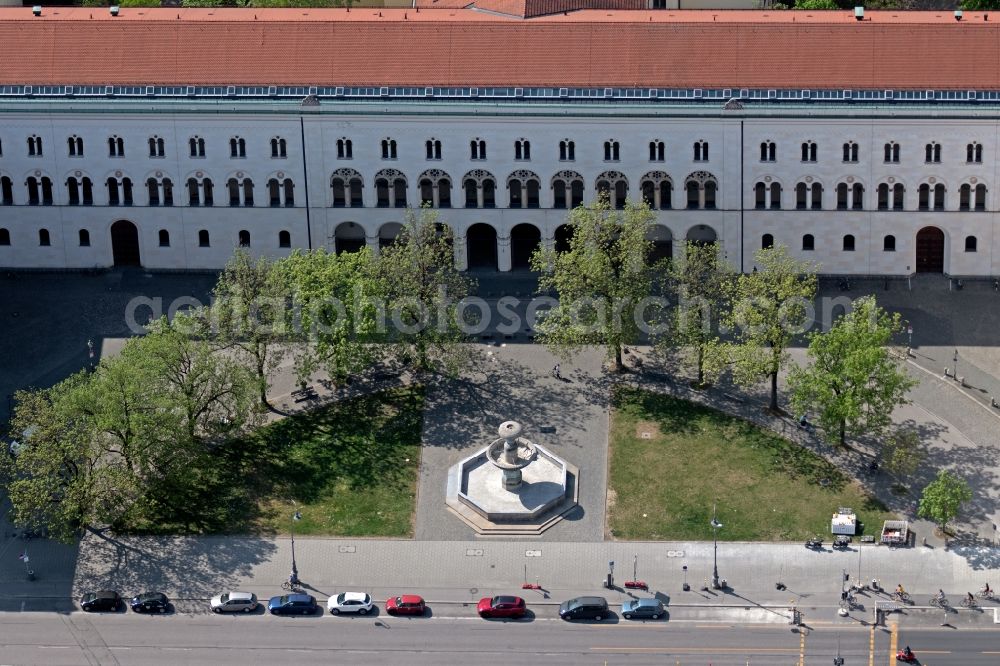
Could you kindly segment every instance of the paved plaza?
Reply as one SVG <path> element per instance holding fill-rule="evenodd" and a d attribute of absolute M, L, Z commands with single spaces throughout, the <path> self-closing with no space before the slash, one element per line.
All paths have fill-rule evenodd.
<path fill-rule="evenodd" d="M 895 419 L 919 430 L 929 445 L 930 457 L 911 482 L 918 489 L 941 467 L 953 468 L 970 481 L 975 496 L 957 523 L 961 537 L 946 546 L 929 524 L 915 519 L 915 501 L 892 495 L 885 476 L 863 477 L 864 452 L 834 449 L 802 430 L 790 419 L 777 419 L 764 412 L 765 394 L 722 386 L 696 393 L 640 346 L 625 357 L 629 365 L 644 357 L 644 371 L 610 379 L 602 370 L 602 354 L 593 349 L 561 363 L 563 380 L 552 376 L 553 354 L 522 336 L 498 337 L 477 345 L 467 372 L 455 380 L 436 378 L 429 383 L 413 541 L 297 538 L 296 554 L 301 575 L 321 596 L 344 585 L 364 588 L 379 596 L 418 584 L 425 596 L 458 603 L 491 591 L 510 591 L 526 579 L 540 582 L 554 600 L 571 593 L 596 592 L 611 559 L 618 563 L 617 580 L 630 579 L 633 560 L 638 555 L 638 576 L 675 603 L 788 605 L 790 593 L 774 589 L 779 580 L 806 604 L 811 593 L 835 606 L 842 570 L 893 586 L 900 581 L 913 590 L 978 590 L 1000 564 L 993 525 L 1000 521 L 997 437 L 1000 413 L 991 406 L 991 396 L 1000 396 L 1000 368 L 993 329 L 1000 298 L 989 283 L 966 284 L 962 291 L 949 291 L 947 279 L 915 280 L 912 291 L 902 282 L 868 284 L 886 307 L 900 311 L 914 327 L 913 354 L 907 366 L 920 383 Z M 909 550 L 867 546 L 845 552 L 811 553 L 798 544 L 721 544 L 718 567 L 733 589 L 725 595 L 697 592 L 711 572 L 712 547 L 704 543 L 630 543 L 605 540 L 608 402 L 613 381 L 632 382 L 707 403 L 776 430 L 825 455 L 859 478 L 895 511 L 914 522 L 919 544 Z M 287 577 L 291 556 L 287 539 L 224 537 L 160 539 L 106 537 L 88 534 L 79 545 L 66 546 L 45 540 L 22 542 L 4 521 L 0 546 L 0 576 L 4 598 L 46 597 L 68 599 L 84 588 L 109 585 L 128 590 L 156 587 L 178 598 L 204 599 L 223 587 L 240 587 L 267 594 Z M 123 313 L 127 302 L 135 296 L 206 299 L 214 279 L 207 275 L 156 275 L 128 272 L 99 275 L 24 275 L 0 279 L 0 314 L 7 328 L 1 343 L 0 391 L 51 384 L 87 363 L 86 339 L 94 339 L 102 353 L 112 353 L 127 333 Z M 444 507 L 446 468 L 494 438 L 499 423 L 512 418 L 525 424 L 525 435 L 581 468 L 580 507 L 538 539 L 480 539 Z M 273 402 L 293 410 L 291 364 L 287 363 L 274 375 Z M 941 376 L 957 351 L 965 388 Z M 21 554 L 27 549 L 39 580 L 26 582 Z M 348 389 L 320 389 L 323 399 L 346 397 Z M 681 594 L 684 565 L 695 592 Z M 377 385 L 360 381 L 348 391 L 370 390 Z M 859 297 L 866 285 L 859 283 L 846 296 Z M 498 294 L 500 287 L 487 284 L 481 290 Z M 805 357 L 800 346 L 791 352 L 798 361 Z"/>

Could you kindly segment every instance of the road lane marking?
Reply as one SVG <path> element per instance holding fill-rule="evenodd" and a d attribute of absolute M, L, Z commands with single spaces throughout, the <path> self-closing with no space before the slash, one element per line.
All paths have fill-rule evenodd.
<path fill-rule="evenodd" d="M 680 647 L 674 646 L 652 647 L 631 647 L 627 646 L 617 647 L 591 646 L 590 651 L 607 652 L 646 652 L 651 653 L 656 652 L 675 653 L 706 654 L 722 652 L 739 654 L 747 652 L 765 654 L 782 653 L 795 654 L 796 648 L 768 648 L 718 647 Z"/>
<path fill-rule="evenodd" d="M 800 645 L 799 666 L 805 666 L 805 653 L 806 631 L 804 631 L 800 628 L 799 632 L 800 634 Z"/>
<path fill-rule="evenodd" d="M 870 629 L 870 645 L 869 662 L 869 666 L 875 666 L 875 640 L 876 636 L 875 631 L 875 625 L 873 624 Z"/>
<path fill-rule="evenodd" d="M 895 657 L 898 652 L 898 636 L 897 632 L 898 626 L 898 622 L 895 621 L 890 624 L 890 641 L 889 662 L 890 666 L 896 666 L 896 661 Z"/>

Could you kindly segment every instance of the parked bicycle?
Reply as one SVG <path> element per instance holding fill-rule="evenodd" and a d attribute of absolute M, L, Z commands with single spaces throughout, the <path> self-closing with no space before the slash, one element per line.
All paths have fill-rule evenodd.
<path fill-rule="evenodd" d="M 285 581 L 281 585 L 282 589 L 296 593 L 304 593 L 305 591 L 300 581 L 295 582 Z"/>

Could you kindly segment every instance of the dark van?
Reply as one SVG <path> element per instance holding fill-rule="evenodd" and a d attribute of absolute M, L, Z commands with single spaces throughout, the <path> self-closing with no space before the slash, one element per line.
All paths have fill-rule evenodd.
<path fill-rule="evenodd" d="M 585 596 L 571 599 L 562 603 L 559 610 L 560 617 L 565 620 L 580 619 L 589 619 L 600 621 L 609 616 L 609 609 L 607 600 L 602 597 L 595 597 Z"/>

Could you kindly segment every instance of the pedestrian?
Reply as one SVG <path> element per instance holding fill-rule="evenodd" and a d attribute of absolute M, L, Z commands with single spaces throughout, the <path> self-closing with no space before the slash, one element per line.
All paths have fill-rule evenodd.
<path fill-rule="evenodd" d="M 560 364 L 556 363 L 554 367 L 552 372 L 554 377 L 561 380 Z"/>

